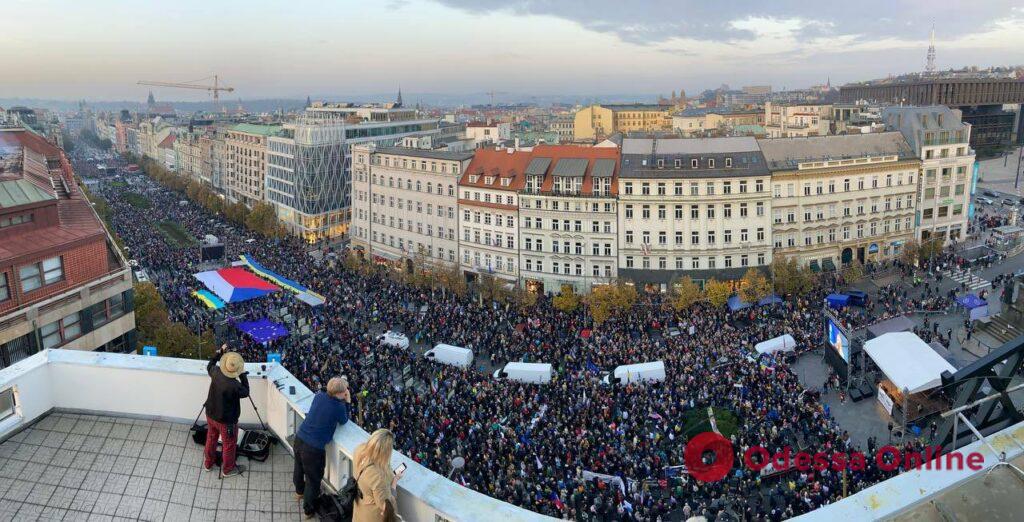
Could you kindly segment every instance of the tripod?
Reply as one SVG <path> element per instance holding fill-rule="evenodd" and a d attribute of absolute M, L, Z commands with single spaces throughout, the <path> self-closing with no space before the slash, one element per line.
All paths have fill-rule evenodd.
<path fill-rule="evenodd" d="M 265 431 L 269 431 L 258 410 L 251 396 L 248 396 L 250 402 L 263 430 Z M 204 403 L 201 407 L 193 423 L 193 427 L 197 427 L 199 418 L 201 417 L 204 410 L 205 410 L 206 404 Z"/>

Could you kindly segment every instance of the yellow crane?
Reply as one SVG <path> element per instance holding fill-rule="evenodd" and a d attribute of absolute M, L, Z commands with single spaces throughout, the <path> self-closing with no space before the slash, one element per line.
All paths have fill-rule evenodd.
<path fill-rule="evenodd" d="M 235 88 L 220 86 L 218 75 L 213 76 L 189 82 L 181 83 L 157 81 L 138 81 L 139 85 L 179 88 L 203 90 L 212 92 L 215 106 L 219 106 L 219 92 L 233 92 Z M 207 81 L 213 79 L 213 85 L 205 85 L 197 82 Z"/>

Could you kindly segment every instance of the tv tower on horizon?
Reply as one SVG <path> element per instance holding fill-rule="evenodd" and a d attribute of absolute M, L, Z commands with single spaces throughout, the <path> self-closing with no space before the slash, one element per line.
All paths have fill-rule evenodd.
<path fill-rule="evenodd" d="M 934 22 L 933 22 L 930 35 L 930 43 L 927 52 L 926 73 L 934 73 L 936 69 L 935 62 L 935 31 Z"/>

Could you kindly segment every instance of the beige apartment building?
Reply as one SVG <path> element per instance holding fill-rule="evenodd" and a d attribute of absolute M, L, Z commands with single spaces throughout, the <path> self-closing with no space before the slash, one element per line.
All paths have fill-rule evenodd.
<path fill-rule="evenodd" d="M 198 140 L 200 152 L 200 171 L 199 176 L 201 181 L 211 187 L 218 193 L 224 193 L 224 183 L 228 166 L 228 156 L 226 143 L 223 130 L 211 126 Z"/>
<path fill-rule="evenodd" d="M 510 149 L 478 149 L 459 182 L 460 240 L 459 244 L 461 268 L 470 279 L 486 274 L 506 280 L 511 285 L 519 282 L 519 193 L 525 186 L 525 172 L 532 157 L 530 152 Z"/>
<path fill-rule="evenodd" d="M 901 252 L 901 245 L 914 237 L 914 215 L 917 196 L 917 177 L 921 163 L 900 132 L 883 133 L 757 140 L 772 175 L 772 215 L 775 256 L 794 257 L 803 265 L 815 270 L 835 269 L 855 259 L 863 263 L 894 258 Z"/>
<path fill-rule="evenodd" d="M 782 104 L 770 102 L 766 102 L 764 112 L 764 124 L 767 138 L 780 138 L 810 136 L 824 136 L 830 133 L 832 110 L 832 104 Z"/>
<path fill-rule="evenodd" d="M 187 177 L 198 181 L 201 180 L 202 155 L 199 140 L 199 136 L 196 132 L 182 129 L 178 133 L 173 145 L 175 157 L 175 167 L 178 173 Z"/>
<path fill-rule="evenodd" d="M 588 293 L 593 286 L 610 283 L 617 275 L 617 240 L 616 187 L 619 152 L 617 148 L 539 145 L 533 148 L 530 161 L 525 170 L 525 184 L 519 195 L 520 239 L 521 254 L 519 262 L 522 284 L 529 291 L 557 293 L 563 285 L 572 286 L 577 293 Z"/>
<path fill-rule="evenodd" d="M 757 110 L 735 110 L 728 108 L 691 108 L 675 113 L 672 117 L 672 127 L 687 137 L 704 137 L 711 133 L 728 133 L 734 131 L 738 128 L 757 126 L 764 123 L 764 112 Z"/>
<path fill-rule="evenodd" d="M 380 147 L 371 143 L 352 145 L 352 220 L 350 229 L 353 248 L 364 251 L 369 259 L 386 262 L 407 262 L 456 265 L 458 261 L 458 183 L 473 157 L 472 152 L 454 152 L 395 147 Z"/>
<path fill-rule="evenodd" d="M 225 131 L 225 139 L 228 161 L 226 191 L 227 199 L 232 202 L 241 202 L 250 207 L 257 202 L 264 201 L 265 193 L 266 159 L 268 138 L 281 132 L 282 127 L 278 125 L 238 124 Z"/>
<path fill-rule="evenodd" d="M 615 133 L 644 132 L 650 132 L 670 130 L 672 122 L 670 112 L 673 106 L 669 105 L 645 104 L 613 104 L 599 105 L 595 104 L 581 109 L 575 114 L 573 126 L 574 141 L 595 141 L 603 139 Z"/>
<path fill-rule="evenodd" d="M 623 140 L 618 193 L 618 238 L 619 276 L 651 290 L 666 290 L 675 279 L 688 276 L 700 284 L 713 277 L 720 281 L 740 279 L 750 267 L 764 267 L 772 261 L 771 224 L 769 218 L 770 196 L 770 173 L 755 139 L 750 137 L 707 138 L 627 139 Z"/>
<path fill-rule="evenodd" d="M 975 158 L 974 150 L 970 148 L 971 125 L 962 121 L 961 111 L 944 106 L 922 107 L 888 107 L 883 110 L 882 118 L 887 128 L 901 132 L 918 157 L 922 161 L 916 215 L 917 237 L 919 241 L 941 241 L 945 243 L 965 237 L 968 225 Z"/>

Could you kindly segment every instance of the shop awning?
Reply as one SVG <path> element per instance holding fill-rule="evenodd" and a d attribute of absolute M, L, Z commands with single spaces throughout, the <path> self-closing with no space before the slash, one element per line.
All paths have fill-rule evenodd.
<path fill-rule="evenodd" d="M 810 263 L 810 269 L 814 272 L 816 273 L 821 271 L 821 267 L 819 266 L 819 262 L 816 260 L 812 260 Z"/>
<path fill-rule="evenodd" d="M 833 258 L 825 258 L 822 263 L 823 267 L 824 270 L 829 271 L 835 271 L 836 267 L 832 259 Z"/>
<path fill-rule="evenodd" d="M 911 393 L 918 393 L 938 387 L 941 383 L 941 373 L 945 371 L 956 372 L 955 368 L 915 334 L 911 332 L 895 332 L 886 334 L 864 342 L 864 350 L 897 389 Z"/>

